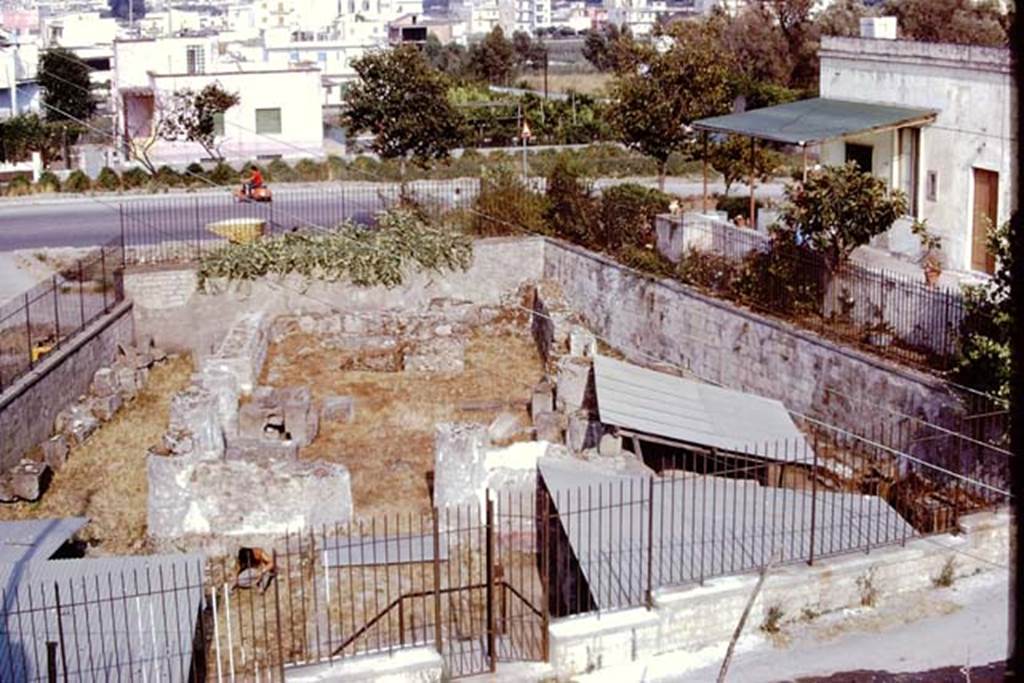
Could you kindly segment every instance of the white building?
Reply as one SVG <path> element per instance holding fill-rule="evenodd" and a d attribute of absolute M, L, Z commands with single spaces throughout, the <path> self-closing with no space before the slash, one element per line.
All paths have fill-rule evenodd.
<path fill-rule="evenodd" d="M 39 112 L 41 92 L 36 80 L 39 54 L 38 43 L 34 40 L 23 42 L 15 35 L 0 41 L 0 93 L 0 119 L 28 112 Z"/>
<path fill-rule="evenodd" d="M 458 12 L 467 25 L 467 34 L 475 36 L 481 36 L 491 32 L 496 27 L 500 27 L 507 37 L 518 31 L 533 34 L 536 30 L 552 26 L 552 0 L 467 0 Z"/>
<path fill-rule="evenodd" d="M 850 158 L 861 160 L 877 175 L 909 194 L 910 215 L 927 220 L 933 231 L 942 236 L 948 269 L 992 272 L 994 265 L 985 245 L 986 222 L 1002 223 L 1009 218 L 1015 195 L 1014 161 L 1015 137 L 1011 105 L 1013 90 L 1009 49 L 899 41 L 825 37 L 821 49 L 820 86 L 822 98 L 889 104 L 933 110 L 937 113 L 931 123 L 828 142 L 822 148 L 823 163 L 840 163 Z M 902 221 L 879 242 L 893 252 L 913 256 L 919 251 L 919 241 L 909 230 L 909 221 Z"/>
<path fill-rule="evenodd" d="M 40 29 L 44 47 L 60 46 L 70 48 L 112 44 L 118 34 L 119 29 L 116 19 L 109 17 L 102 17 L 99 12 L 79 12 L 43 17 Z"/>
<path fill-rule="evenodd" d="M 635 36 L 645 36 L 651 34 L 660 17 L 672 15 L 679 11 L 677 7 L 670 7 L 665 0 L 605 0 L 604 6 L 607 11 L 607 23 L 619 26 L 627 26 Z"/>
<path fill-rule="evenodd" d="M 228 62 L 220 58 L 217 40 L 212 36 L 204 38 L 184 37 L 115 42 L 115 75 L 112 85 L 117 126 L 121 137 L 139 142 L 152 141 L 148 154 L 155 163 L 187 163 L 204 158 L 207 154 L 197 143 L 155 140 L 155 131 L 173 93 L 187 88 L 197 92 L 210 83 L 218 83 L 224 90 L 239 94 L 240 102 L 217 121 L 217 144 L 222 156 L 237 160 L 278 157 L 293 158 L 322 155 L 323 146 L 322 86 L 320 68 L 305 66 L 276 67 L 263 63 Z"/>

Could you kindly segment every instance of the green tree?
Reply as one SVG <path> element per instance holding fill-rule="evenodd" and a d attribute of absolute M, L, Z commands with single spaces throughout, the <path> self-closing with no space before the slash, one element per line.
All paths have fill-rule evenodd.
<path fill-rule="evenodd" d="M 516 66 L 521 70 L 529 68 L 533 69 L 542 68 L 547 58 L 547 48 L 542 42 L 533 39 L 528 33 L 521 31 L 515 31 L 512 37 L 512 43 Z"/>
<path fill-rule="evenodd" d="M 468 55 L 466 49 L 462 46 L 454 43 L 444 44 L 433 34 L 429 34 L 422 48 L 423 54 L 431 66 L 453 78 L 462 78 L 466 75 Z"/>
<path fill-rule="evenodd" d="M 547 178 L 546 187 L 547 208 L 546 215 L 547 224 L 555 235 L 585 246 L 594 246 L 599 237 L 600 225 L 598 205 L 593 195 L 592 186 L 584 177 L 578 166 L 566 155 L 559 155 Z"/>
<path fill-rule="evenodd" d="M 63 138 L 62 124 L 45 121 L 35 113 L 15 116 L 0 122 L 0 161 L 18 162 L 30 159 L 32 152 L 39 151 L 45 164 L 59 157 Z"/>
<path fill-rule="evenodd" d="M 486 82 L 496 84 L 508 84 L 515 68 L 516 58 L 512 43 L 508 40 L 500 26 L 495 26 L 493 30 L 481 41 L 472 45 L 468 53 L 468 68 L 475 77 Z"/>
<path fill-rule="evenodd" d="M 668 35 L 675 41 L 667 51 L 644 50 L 636 67 L 617 76 L 612 86 L 612 101 L 608 113 L 610 124 L 624 144 L 656 160 L 658 164 L 659 186 L 663 189 L 667 162 L 673 152 L 686 152 L 694 140 L 689 126 L 694 120 L 727 112 L 732 102 L 730 90 L 730 60 L 722 50 L 716 35 L 706 27 L 685 23 L 678 23 L 670 27 Z"/>
<path fill-rule="evenodd" d="M 905 214 L 907 206 L 906 198 L 901 191 L 889 191 L 884 181 L 860 170 L 853 162 L 840 166 L 829 166 L 810 173 L 806 182 L 790 185 L 786 190 L 786 200 L 780 213 L 781 220 L 792 229 L 825 259 L 833 271 L 848 259 L 853 250 L 888 230 L 897 219 Z"/>
<path fill-rule="evenodd" d="M 582 51 L 584 58 L 600 71 L 619 71 L 629 67 L 633 63 L 636 45 L 631 32 L 628 26 L 619 27 L 614 24 L 607 24 L 602 29 L 589 30 L 586 34 Z"/>
<path fill-rule="evenodd" d="M 424 167 L 430 160 L 447 158 L 451 150 L 462 142 L 463 118 L 448 98 L 449 78 L 432 68 L 420 52 L 412 46 L 403 46 L 387 51 L 370 53 L 356 61 L 353 66 L 359 78 L 346 91 L 342 121 L 352 135 L 368 130 L 374 134 L 373 149 L 383 159 L 401 159 L 404 177 L 405 162 L 410 159 Z"/>
<path fill-rule="evenodd" d="M 223 157 L 220 151 L 216 131 L 216 116 L 222 115 L 230 108 L 237 105 L 240 100 L 238 94 L 226 92 L 218 83 L 210 83 L 198 92 L 187 88 L 177 91 L 172 95 L 168 110 L 162 118 L 158 134 L 164 140 L 184 140 L 199 144 L 210 158 L 222 161 Z M 155 169 L 150 169 L 150 173 L 155 173 Z"/>
<path fill-rule="evenodd" d="M 43 92 L 42 100 L 47 120 L 61 122 L 84 122 L 91 118 L 96 111 L 97 103 L 91 92 L 90 68 L 71 52 L 64 48 L 57 47 L 46 50 L 40 55 L 38 69 L 38 83 Z"/>
<path fill-rule="evenodd" d="M 996 46 L 1003 46 L 1008 43 L 1007 16 L 993 0 L 890 0 L 884 5 L 883 14 L 897 16 L 899 28 L 903 37 L 918 41 Z"/>
<path fill-rule="evenodd" d="M 765 181 L 772 177 L 782 163 L 779 154 L 762 143 L 753 146 L 749 138 L 738 135 L 729 135 L 709 145 L 708 161 L 712 168 L 722 174 L 725 187 L 725 193 L 728 194 L 733 184 L 749 178 L 752 172 L 756 180 Z"/>

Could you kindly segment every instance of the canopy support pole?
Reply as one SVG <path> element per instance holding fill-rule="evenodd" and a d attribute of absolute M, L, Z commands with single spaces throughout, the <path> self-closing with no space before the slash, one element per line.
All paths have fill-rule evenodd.
<path fill-rule="evenodd" d="M 749 188 L 750 192 L 749 205 L 749 227 L 756 230 L 756 216 L 755 195 L 754 191 L 756 166 L 756 157 L 757 139 L 751 136 L 750 161 L 750 177 Z"/>
<path fill-rule="evenodd" d="M 708 213 L 708 131 L 702 131 L 702 144 L 703 148 L 702 157 L 702 178 L 703 182 L 702 201 L 702 213 Z"/>

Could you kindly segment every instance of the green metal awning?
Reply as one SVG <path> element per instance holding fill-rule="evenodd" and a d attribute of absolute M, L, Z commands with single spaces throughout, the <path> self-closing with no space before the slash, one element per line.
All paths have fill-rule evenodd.
<path fill-rule="evenodd" d="M 933 122 L 938 111 L 823 98 L 813 98 L 745 112 L 702 119 L 694 122 L 693 129 L 715 133 L 735 134 L 787 144 L 805 145 L 867 133 L 925 124 Z"/>

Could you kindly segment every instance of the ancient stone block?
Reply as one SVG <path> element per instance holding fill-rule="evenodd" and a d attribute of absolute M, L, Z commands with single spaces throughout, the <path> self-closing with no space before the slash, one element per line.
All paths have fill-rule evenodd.
<path fill-rule="evenodd" d="M 570 331 L 569 338 L 569 352 L 571 356 L 588 357 L 592 357 L 596 354 L 597 346 L 595 335 L 586 329 L 580 326 L 576 326 Z"/>
<path fill-rule="evenodd" d="M 100 420 L 104 422 L 111 420 L 123 404 L 123 400 L 119 394 L 111 394 L 104 396 L 95 396 L 89 399 L 89 407 L 93 415 Z"/>
<path fill-rule="evenodd" d="M 6 475 L 10 486 L 10 490 L 17 498 L 27 501 L 37 501 L 47 487 L 51 477 L 51 471 L 45 463 L 40 463 L 27 460 L 23 460 L 8 471 Z"/>
<path fill-rule="evenodd" d="M 488 440 L 486 425 L 469 423 L 438 423 L 435 431 L 434 506 L 441 507 L 482 501 L 483 489 L 486 479 L 485 457 Z"/>
<path fill-rule="evenodd" d="M 225 460 L 239 460 L 243 459 L 258 460 L 278 459 L 293 460 L 298 458 L 299 444 L 293 440 L 270 440 L 262 438 L 239 438 L 229 442 L 225 451 Z"/>
<path fill-rule="evenodd" d="M 194 385 L 172 397 L 169 424 L 169 432 L 184 432 L 190 434 L 193 440 L 193 453 L 199 457 L 212 458 L 221 458 L 224 450 L 224 441 L 217 409 L 217 397 L 207 389 Z"/>
<path fill-rule="evenodd" d="M 326 396 L 323 400 L 321 410 L 321 418 L 326 421 L 350 422 L 354 419 L 355 409 L 355 401 L 353 397 L 349 396 L 335 396 Z"/>
<path fill-rule="evenodd" d="M 554 386 L 549 382 L 545 381 L 538 384 L 533 388 L 531 396 L 531 415 L 537 415 L 541 413 L 550 412 L 554 410 Z"/>
<path fill-rule="evenodd" d="M 135 368 L 123 365 L 119 365 L 114 370 L 117 382 L 118 392 L 125 401 L 134 399 L 141 387 L 138 381 L 138 376 Z"/>
<path fill-rule="evenodd" d="M 55 431 L 66 435 L 73 444 L 80 445 L 98 428 L 99 422 L 84 402 L 78 402 L 68 406 L 59 413 L 55 421 Z"/>
<path fill-rule="evenodd" d="M 301 447 L 311 444 L 317 435 L 319 424 L 319 415 L 314 406 L 310 389 L 306 387 L 292 387 L 278 390 L 281 397 L 284 415 L 284 432 Z"/>
<path fill-rule="evenodd" d="M 488 428 L 488 433 L 489 439 L 493 442 L 503 442 L 512 438 L 518 434 L 523 430 L 524 426 L 521 419 L 518 415 L 508 412 L 502 412 L 493 419 Z"/>
<path fill-rule="evenodd" d="M 91 393 L 96 396 L 101 397 L 109 396 L 118 392 L 119 388 L 116 375 L 113 369 L 104 367 L 99 369 L 94 374 L 90 389 Z"/>
<path fill-rule="evenodd" d="M 444 374 L 456 374 L 464 371 L 465 343 L 462 339 L 442 337 L 427 340 L 416 345 L 405 353 L 403 366 L 406 371 L 425 372 Z"/>
<path fill-rule="evenodd" d="M 600 437 L 598 444 L 598 453 L 603 456 L 614 457 L 618 456 L 622 454 L 622 438 L 616 434 L 606 433 Z"/>
<path fill-rule="evenodd" d="M 229 437 L 235 436 L 238 432 L 238 403 L 241 392 L 237 377 L 234 373 L 228 372 L 214 366 L 204 367 L 198 379 L 198 383 L 216 396 L 217 407 L 220 423 L 224 434 Z"/>
<path fill-rule="evenodd" d="M 595 395 L 592 364 L 591 359 L 567 356 L 559 359 L 557 368 L 556 407 L 563 412 L 571 413 L 584 408 L 592 408 L 595 404 Z"/>
<path fill-rule="evenodd" d="M 533 422 L 535 433 L 535 439 L 539 441 L 545 441 L 555 444 L 561 443 L 563 438 L 564 418 L 560 413 L 552 412 L 537 413 L 533 417 Z"/>
<path fill-rule="evenodd" d="M 67 437 L 63 434 L 56 434 L 42 443 L 41 447 L 43 455 L 43 462 L 53 470 L 58 472 L 67 460 L 70 449 L 69 443 Z"/>
<path fill-rule="evenodd" d="M 577 452 L 596 446 L 600 436 L 601 426 L 588 411 L 580 410 L 569 415 L 566 433 L 566 444 L 570 451 Z"/>

